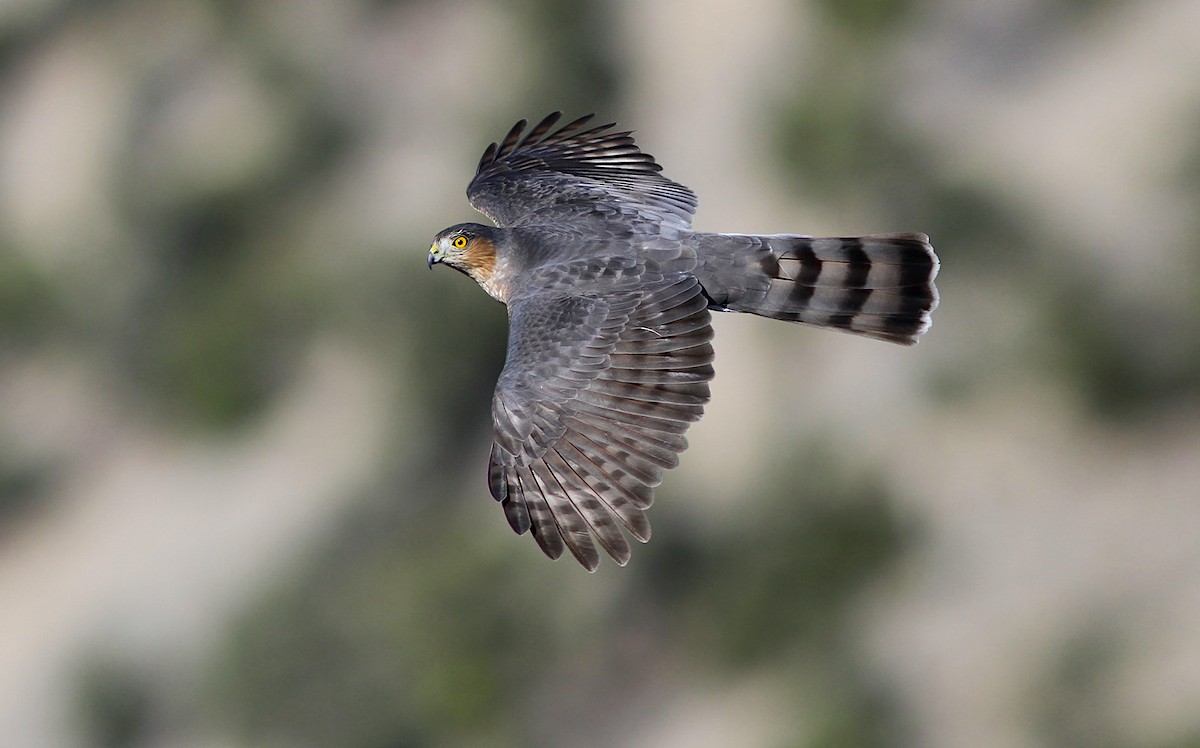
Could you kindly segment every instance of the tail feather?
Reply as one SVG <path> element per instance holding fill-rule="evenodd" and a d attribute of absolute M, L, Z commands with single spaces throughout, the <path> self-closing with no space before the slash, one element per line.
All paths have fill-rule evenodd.
<path fill-rule="evenodd" d="M 751 313 L 766 317 L 839 330 L 911 346 L 930 325 L 930 315 L 939 302 L 934 280 L 939 268 L 939 262 L 925 234 L 908 233 L 836 238 L 819 238 L 789 235 L 763 235 L 696 234 L 700 280 L 714 308 Z"/>

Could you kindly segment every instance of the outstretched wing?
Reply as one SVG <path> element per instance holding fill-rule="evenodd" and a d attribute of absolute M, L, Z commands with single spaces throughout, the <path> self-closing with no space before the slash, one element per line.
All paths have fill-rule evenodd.
<path fill-rule="evenodd" d="M 555 111 L 525 134 L 526 120 L 519 121 L 500 143 L 492 143 L 485 151 L 467 191 L 471 205 L 501 226 L 577 218 L 584 216 L 626 216 L 633 214 L 654 222 L 689 227 L 698 202 L 692 190 L 662 176 L 655 160 L 636 146 L 631 132 L 608 132 L 616 123 L 584 129 L 594 115 L 587 115 L 550 132 L 562 115 Z"/>
<path fill-rule="evenodd" d="M 489 468 L 489 488 L 517 534 L 530 529 L 545 555 L 557 559 L 566 548 L 591 572 L 601 559 L 593 539 L 621 566 L 628 561 L 631 549 L 620 527 L 645 543 L 651 530 L 644 513 L 665 470 L 676 466 L 690 423 L 699 419 L 708 400 L 713 358 L 707 302 L 695 277 L 681 273 L 665 275 L 633 258 L 600 258 L 544 268 L 536 286 L 546 290 L 510 301 L 510 329 L 507 361 L 498 382 L 493 403 L 494 439 Z M 580 286 L 592 290 L 584 295 L 571 290 Z"/>

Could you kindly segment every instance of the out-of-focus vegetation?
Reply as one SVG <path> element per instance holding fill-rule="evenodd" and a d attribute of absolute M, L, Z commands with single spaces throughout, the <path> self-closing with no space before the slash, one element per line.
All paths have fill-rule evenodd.
<path fill-rule="evenodd" d="M 871 683 L 853 671 L 853 642 L 846 637 L 846 619 L 857 592 L 897 559 L 906 533 L 891 516 L 885 491 L 824 455 L 747 484 L 747 495 L 728 497 L 751 508 L 717 536 L 687 532 L 686 513 L 678 508 L 663 521 L 677 523 L 670 537 L 643 548 L 641 575 L 606 568 L 601 592 L 570 588 L 575 570 L 548 565 L 532 570 L 495 545 L 482 548 L 443 516 L 372 518 L 373 530 L 348 533 L 317 562 L 309 574 L 263 602 L 237 628 L 215 678 L 221 704 L 252 741 L 373 746 L 453 742 L 520 744 L 551 742 L 537 730 L 551 727 L 520 718 L 532 700 L 557 701 L 553 684 L 578 681 L 584 694 L 601 687 L 637 690 L 663 670 L 695 669 L 718 681 L 766 669 L 797 690 L 827 688 L 840 720 L 855 722 L 875 699 Z M 854 745 L 877 745 L 856 725 Z M 621 698 L 596 691 L 595 698 L 620 706 Z M 586 722 L 587 704 L 568 704 Z M 449 526 L 431 537 L 428 527 L 443 522 Z M 685 497 L 667 493 L 664 502 L 685 503 Z"/>
<path fill-rule="evenodd" d="M 1071 487 L 1085 482 L 1090 453 L 1109 454 L 1173 428 L 1186 440 L 1200 397 L 1200 228 L 1194 217 L 1176 246 L 1146 248 L 1163 273 L 1122 275 L 1139 246 L 1107 245 L 1045 215 L 1008 173 L 959 163 L 952 143 L 909 110 L 915 54 L 930 27 L 960 42 L 1021 39 L 1022 48 L 980 47 L 981 78 L 1006 97 L 1075 46 L 1139 15 L 1118 3 L 998 3 L 993 13 L 913 0 L 746 4 L 744 24 L 774 13 L 776 34 L 805 42 L 772 57 L 762 90 L 688 78 L 694 54 L 748 59 L 704 36 L 703 8 L 539 0 L 504 3 L 352 2 L 329 4 L 107 1 L 22 3 L 0 11 L 0 410 L 0 539 L 17 559 L 43 542 L 67 567 L 53 528 L 132 522 L 87 507 L 91 489 L 123 471 L 153 475 L 169 492 L 138 495 L 146 518 L 180 501 L 192 526 L 143 528 L 164 550 L 239 522 L 219 489 L 263 433 L 317 431 L 346 411 L 383 424 L 368 440 L 294 449 L 272 464 L 304 486 L 318 481 L 328 452 L 377 455 L 345 485 L 323 490 L 338 509 L 302 527 L 235 540 L 149 573 L 114 541 L 80 565 L 112 560 L 111 576 L 144 581 L 92 601 L 52 655 L 12 657 L 42 668 L 35 710 L 3 701 L 23 688 L 0 684 L 0 717 L 31 715 L 21 736 L 49 734 L 86 746 L 272 745 L 377 748 L 406 746 L 730 744 L 822 747 L 989 744 L 1195 746 L 1196 715 L 1165 707 L 1162 732 L 1140 739 L 1116 720 L 1127 700 L 1158 704 L 1138 683 L 1137 587 L 1062 594 L 1091 615 L 1107 600 L 1099 624 L 1062 630 L 1047 578 L 1014 584 L 1012 617 L 983 594 L 1041 552 L 1050 578 L 1072 548 L 1108 547 Z M 424 250 L 434 231 L 470 216 L 462 193 L 479 152 L 518 118 L 595 110 L 628 126 L 670 121 L 647 93 L 678 86 L 753 112 L 738 159 L 771 167 L 754 178 L 758 195 L 830 216 L 827 231 L 926 230 L 943 256 L 942 305 L 926 343 L 901 353 L 837 344 L 775 324 L 738 359 L 718 354 L 718 369 L 776 405 L 744 462 L 727 461 L 718 436 L 667 478 L 651 515 L 657 533 L 624 570 L 607 563 L 595 576 L 542 559 L 528 538 L 511 537 L 484 484 L 490 391 L 505 356 L 504 310 L 457 274 L 424 270 Z M 889 616 L 929 607 L 931 628 L 973 620 L 996 636 L 945 641 L 946 652 L 1027 650 L 1005 629 L 1044 615 L 1054 654 L 1016 675 L 993 653 L 995 670 L 949 677 L 955 663 L 898 645 Z M 318 418 L 286 420 L 329 341 L 358 353 L 387 384 L 356 411 L 351 391 L 324 398 Z M 1177 495 L 1194 448 L 1135 453 L 1115 482 L 1131 505 L 1146 493 Z M 37 610 L 69 611 L 70 583 L 5 587 L 13 630 L 36 631 Z M 126 613 L 195 593 L 226 607 L 209 621 L 126 621 Z M 1200 138 L 1189 157 L 1154 184 L 1184 203 L 1200 198 Z M 931 706 L 955 682 L 970 682 L 991 711 L 948 715 Z M 1023 449 L 1074 431 L 1050 475 Z M 712 495 L 680 474 L 716 466 L 742 477 Z M 959 500 L 979 511 L 980 549 L 954 533 Z M 1028 490 L 1066 507 L 1059 515 L 1010 516 Z M 1063 551 L 1027 540 L 1025 523 L 1060 521 Z M 646 69 L 671 57 L 637 48 L 650 37 L 677 50 L 679 70 Z M 1183 579 L 1200 568 L 1181 550 L 1160 563 Z M 821 437 L 779 425 L 792 411 L 823 425 Z M 693 175 L 726 163 L 709 152 L 686 153 Z M 811 377 L 790 367 L 782 349 L 811 353 Z M 248 562 L 213 577 L 201 572 L 227 555 Z M 1120 540 L 1154 558 L 1152 531 Z M 239 502 L 280 482 L 252 477 Z M 1185 584 L 1144 597 L 1198 594 Z M 1163 629 L 1190 608 L 1165 606 Z M 153 462 L 196 457 L 174 473 Z M 1186 549 L 1188 523 L 1166 521 Z M 1032 684 L 1018 699 L 1003 683 Z M 1165 464 L 1167 485 L 1147 485 Z M 670 145 L 670 132 L 638 133 Z M 671 22 L 647 37 L 641 24 Z M 1160 569 L 1131 556 L 1130 569 Z"/>

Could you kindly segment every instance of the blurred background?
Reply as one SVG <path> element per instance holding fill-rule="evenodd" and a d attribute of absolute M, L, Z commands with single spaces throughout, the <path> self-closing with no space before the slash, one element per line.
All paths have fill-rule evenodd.
<path fill-rule="evenodd" d="M 403 1 L 6 0 L 0 3 L 0 745 L 26 747 L 459 746 L 1074 747 L 1200 747 L 1200 41 L 1200 2 L 1075 0 Z M 474 215 L 463 194 L 481 151 L 515 122 L 557 110 L 617 120 L 701 199 L 697 229 L 822 234 L 925 230 L 942 256 L 941 303 L 929 335 L 911 350 L 754 318 L 718 315 L 713 403 L 650 513 L 656 536 L 622 569 L 607 561 L 594 576 L 512 534 L 485 487 L 490 393 L 504 356 L 505 310 L 460 274 L 424 268 L 432 234 Z"/>

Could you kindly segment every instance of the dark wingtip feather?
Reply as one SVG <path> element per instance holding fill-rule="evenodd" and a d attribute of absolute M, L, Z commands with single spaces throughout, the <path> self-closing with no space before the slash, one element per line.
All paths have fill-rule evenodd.
<path fill-rule="evenodd" d="M 487 165 L 491 163 L 495 160 L 499 146 L 497 142 L 491 142 L 481 157 L 477 167 L 477 171 L 482 170 Z"/>
<path fill-rule="evenodd" d="M 495 457 L 496 448 L 493 444 L 493 457 L 489 460 L 488 475 L 488 480 L 489 490 L 495 501 L 502 501 L 508 497 L 507 482 L 503 469 Z"/>
<path fill-rule="evenodd" d="M 506 499 L 501 503 L 507 520 L 510 526 L 516 534 L 521 535 L 528 531 L 531 526 L 531 522 L 528 510 L 523 500 Z"/>
<path fill-rule="evenodd" d="M 521 135 L 528 123 L 524 118 L 515 123 L 501 142 L 496 155 L 498 158 L 508 154 L 515 150 L 517 143 L 521 139 Z"/>
<path fill-rule="evenodd" d="M 546 139 L 550 141 L 556 142 L 578 135 L 580 129 L 595 117 L 595 113 L 589 113 L 578 118 L 562 126 L 551 136 Z M 611 124 L 598 129 L 605 129 L 612 126 Z"/>
<path fill-rule="evenodd" d="M 556 122 L 560 120 L 563 115 L 562 111 L 555 111 L 546 116 L 515 145 L 514 150 L 518 150 L 529 144 L 536 143 L 540 141 Z"/>
<path fill-rule="evenodd" d="M 556 560 L 562 556 L 566 549 L 566 546 L 558 532 L 557 528 L 545 528 L 536 525 L 532 526 L 533 536 L 536 542 L 544 555 L 552 560 Z"/>
<path fill-rule="evenodd" d="M 589 554 L 586 549 L 576 550 L 575 545 L 569 545 L 568 547 L 578 562 L 590 573 L 594 573 L 600 565 L 600 555 L 593 547 Z"/>

